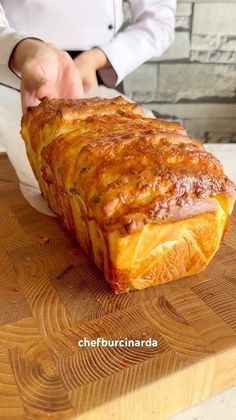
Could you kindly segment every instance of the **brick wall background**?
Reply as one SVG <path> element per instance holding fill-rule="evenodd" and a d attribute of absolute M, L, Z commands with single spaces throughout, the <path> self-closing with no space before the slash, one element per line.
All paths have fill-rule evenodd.
<path fill-rule="evenodd" d="M 236 142 L 236 0 L 178 0 L 176 23 L 176 38 L 171 47 L 160 58 L 154 58 L 149 62 L 143 65 L 125 79 L 124 83 L 125 93 L 134 100 L 143 104 L 157 115 L 167 118 L 181 120 L 191 136 L 195 136 L 206 142 Z M 127 20 L 129 15 L 128 4 L 125 5 Z"/>

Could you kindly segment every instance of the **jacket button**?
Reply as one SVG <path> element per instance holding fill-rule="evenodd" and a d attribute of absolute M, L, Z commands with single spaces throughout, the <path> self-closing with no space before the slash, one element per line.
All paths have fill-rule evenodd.
<path fill-rule="evenodd" d="M 113 29 L 113 25 L 111 24 L 109 24 L 108 27 L 109 30 L 112 30 Z"/>

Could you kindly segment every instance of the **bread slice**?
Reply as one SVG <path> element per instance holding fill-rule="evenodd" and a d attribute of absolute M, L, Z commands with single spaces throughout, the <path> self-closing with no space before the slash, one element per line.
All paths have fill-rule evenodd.
<path fill-rule="evenodd" d="M 87 254 L 104 273 L 106 279 L 111 285 L 116 294 L 160 284 L 198 273 L 204 269 L 216 252 L 230 224 L 229 219 L 236 197 L 235 184 L 225 176 L 221 164 L 212 154 L 207 152 L 199 141 L 189 137 L 180 123 L 145 117 L 140 106 L 119 97 L 113 99 L 56 100 L 44 99 L 39 106 L 28 110 L 22 121 L 22 133 L 31 165 L 37 178 L 43 195 L 51 208 L 60 218 L 72 235 L 75 236 Z"/>

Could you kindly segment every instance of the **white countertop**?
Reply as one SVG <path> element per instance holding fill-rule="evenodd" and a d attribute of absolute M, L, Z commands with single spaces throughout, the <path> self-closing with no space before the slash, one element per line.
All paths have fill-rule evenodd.
<path fill-rule="evenodd" d="M 214 396 L 184 411 L 183 411 L 176 415 L 167 419 L 169 420 L 231 420 L 236 420 L 236 386 L 234 386 L 229 389 Z"/>

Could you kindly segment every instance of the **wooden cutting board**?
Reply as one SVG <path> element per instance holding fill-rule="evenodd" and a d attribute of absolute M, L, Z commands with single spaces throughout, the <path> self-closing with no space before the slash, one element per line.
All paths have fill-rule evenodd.
<path fill-rule="evenodd" d="M 100 416 L 104 419 L 163 419 L 236 383 L 236 224 L 207 270 L 202 274 L 140 292 L 136 292 L 116 297 L 105 282 L 101 273 L 87 259 L 81 249 L 76 248 L 60 227 L 56 219 L 44 216 L 29 206 L 20 193 L 15 174 L 5 155 L 0 155 L 0 259 L 1 263 L 0 278 L 0 419 L 76 419 L 94 419 Z M 95 338 L 100 336 L 109 339 L 129 337 L 142 339 L 151 337 L 158 340 L 157 348 L 79 348 L 76 342 L 84 337 Z M 236 223 L 236 212 L 232 220 Z"/>

